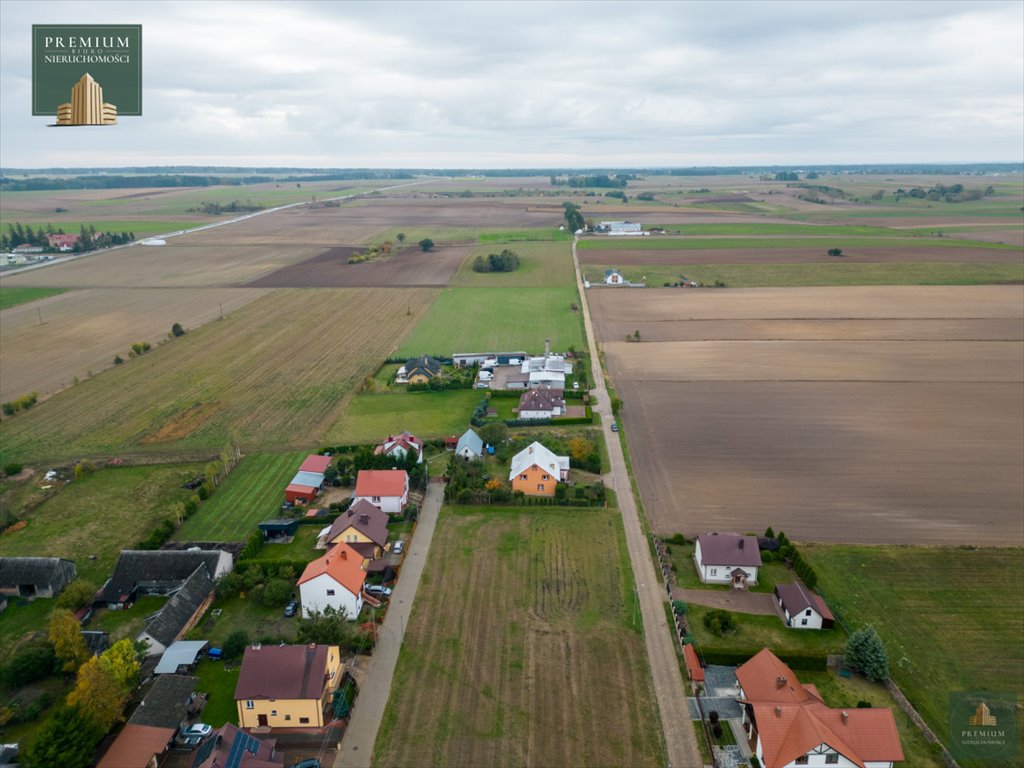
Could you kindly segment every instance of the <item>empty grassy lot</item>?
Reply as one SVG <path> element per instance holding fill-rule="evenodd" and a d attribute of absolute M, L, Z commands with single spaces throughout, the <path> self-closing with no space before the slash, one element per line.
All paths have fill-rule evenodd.
<path fill-rule="evenodd" d="M 362 394 L 350 399 L 342 416 L 327 432 L 323 442 L 333 445 L 381 442 L 388 434 L 398 434 L 405 430 L 422 438 L 439 437 L 464 432 L 475 407 L 485 395 L 482 390 L 452 390 L 440 392 Z"/>
<path fill-rule="evenodd" d="M 491 286 L 513 288 L 541 286 L 572 286 L 575 281 L 570 244 L 563 242 L 499 242 L 477 247 L 466 260 L 451 282 L 452 286 L 469 287 Z M 474 259 L 479 255 L 485 258 L 492 253 L 499 253 L 506 247 L 520 256 L 520 268 L 512 272 L 502 273 L 480 273 L 473 270 Z"/>
<path fill-rule="evenodd" d="M 178 541 L 241 541 L 247 538 L 261 521 L 275 516 L 284 498 L 284 490 L 307 454 L 306 452 L 289 452 L 277 454 L 254 454 L 245 456 L 210 498 L 201 504 L 200 509 L 180 527 L 175 537 Z"/>
<path fill-rule="evenodd" d="M 37 300 L 65 292 L 66 289 L 48 288 L 18 287 L 4 286 L 0 288 L 0 310 L 4 310 L 18 305 L 33 302 Z"/>
<path fill-rule="evenodd" d="M 579 301 L 575 286 L 522 288 L 513 290 L 498 287 L 454 288 L 445 289 L 431 307 L 425 318 L 416 325 L 400 346 L 399 355 L 411 357 L 421 354 L 438 354 L 449 356 L 455 352 L 518 350 L 539 354 L 544 350 L 544 339 L 550 338 L 553 350 L 566 350 L 569 346 L 582 347 L 582 322 L 579 312 L 570 308 Z"/>
<path fill-rule="evenodd" d="M 1024 678 L 1024 646 L 1020 643 L 1024 616 L 1024 554 L 1021 549 L 976 549 L 972 548 L 823 545 L 801 545 L 801 550 L 819 574 L 819 586 L 833 610 L 853 627 L 872 623 L 886 642 L 892 677 L 943 741 L 949 737 L 948 693 L 958 691 L 1020 691 Z M 1018 740 L 1018 757 L 1024 757 L 1024 742 Z M 1021 713 L 1018 707 L 1017 733 L 1021 733 Z"/>
<path fill-rule="evenodd" d="M 645 279 L 648 286 L 659 287 L 666 283 L 679 282 L 681 275 L 710 287 L 719 282 L 730 288 L 844 286 L 849 285 L 971 285 L 1017 283 L 1024 282 L 1024 261 L 1016 263 L 930 262 L 851 263 L 716 264 L 634 265 L 619 269 L 627 279 L 638 283 Z M 586 266 L 587 273 L 600 276 L 606 269 L 617 268 L 612 265 Z"/>
<path fill-rule="evenodd" d="M 245 451 L 264 447 L 276 450 L 314 447 L 340 414 L 353 385 L 371 373 L 394 348 L 404 331 L 422 315 L 435 292 L 428 290 L 372 289 L 300 289 L 277 291 L 187 335 L 69 389 L 3 423 L 3 459 L 26 462 L 36 458 L 131 452 L 219 451 L 231 432 L 239 437 Z M 396 301 L 406 310 L 400 313 L 392 311 Z"/>
<path fill-rule="evenodd" d="M 663 765 L 665 760 L 619 515 L 615 509 L 572 510 L 540 508 L 443 509 L 396 672 L 390 698 L 376 744 L 373 763 L 378 766 Z"/>

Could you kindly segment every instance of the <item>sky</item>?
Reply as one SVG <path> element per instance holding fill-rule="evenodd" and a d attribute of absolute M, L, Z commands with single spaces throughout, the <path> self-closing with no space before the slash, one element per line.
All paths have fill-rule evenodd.
<path fill-rule="evenodd" d="M 653 166 L 898 163 L 1018 162 L 1024 159 L 1024 1 L 849 2 L 496 2 L 69 2 L 3 0 L 0 4 L 0 166 L 9 167 L 172 165 L 422 168 L 636 167 Z M 107 128 L 48 128 L 55 118 L 31 116 L 31 25 L 47 23 L 141 24 L 143 28 L 143 114 Z"/>

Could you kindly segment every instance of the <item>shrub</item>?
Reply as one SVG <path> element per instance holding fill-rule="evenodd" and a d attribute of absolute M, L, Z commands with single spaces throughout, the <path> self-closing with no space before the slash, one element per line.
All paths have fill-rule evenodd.
<path fill-rule="evenodd" d="M 703 621 L 706 628 L 715 635 L 722 636 L 733 633 L 737 630 L 737 626 L 734 617 L 727 611 L 720 609 L 714 609 L 705 614 Z"/>
<path fill-rule="evenodd" d="M 147 538 L 139 542 L 136 547 L 137 549 L 148 550 L 154 550 L 158 549 L 171 538 L 175 531 L 175 522 L 168 518 L 162 521 Z"/>
<path fill-rule="evenodd" d="M 16 652 L 9 663 L 3 669 L 0 678 L 7 687 L 17 688 L 52 675 L 55 669 L 56 659 L 53 645 L 46 640 L 35 640 L 21 646 Z"/>
<path fill-rule="evenodd" d="M 708 721 L 713 725 L 719 723 L 719 713 L 715 710 L 711 710 L 708 715 Z"/>
<path fill-rule="evenodd" d="M 243 630 L 236 630 L 228 636 L 222 646 L 222 653 L 224 658 L 229 660 L 237 658 L 242 655 L 249 641 L 248 633 Z"/>
<path fill-rule="evenodd" d="M 69 584 L 55 600 L 55 605 L 60 608 L 66 608 L 72 611 L 76 611 L 90 603 L 95 595 L 97 590 L 95 584 L 82 578 L 77 578 Z"/>
<path fill-rule="evenodd" d="M 671 537 L 667 540 L 670 544 L 677 545 L 684 545 L 687 543 L 687 539 L 685 537 L 682 533 L 676 533 Z"/>
<path fill-rule="evenodd" d="M 16 463 L 9 463 L 3 467 L 3 471 L 5 475 L 9 477 L 19 474 L 23 469 L 23 465 Z"/>
<path fill-rule="evenodd" d="M 263 606 L 268 607 L 282 606 L 291 599 L 293 585 L 290 581 L 280 578 L 275 578 L 269 580 L 264 586 L 262 592 L 260 601 Z"/>
<path fill-rule="evenodd" d="M 721 739 L 723 734 L 723 729 L 721 724 L 716 722 L 712 728 L 712 733 L 716 739 Z"/>
<path fill-rule="evenodd" d="M 688 607 L 684 601 L 680 600 L 673 600 L 672 605 L 674 612 L 681 615 L 685 615 L 687 613 Z"/>

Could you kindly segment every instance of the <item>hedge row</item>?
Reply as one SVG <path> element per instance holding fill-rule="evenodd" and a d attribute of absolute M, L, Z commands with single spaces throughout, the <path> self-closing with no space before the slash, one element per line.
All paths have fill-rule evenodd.
<path fill-rule="evenodd" d="M 778 653 L 778 658 L 794 670 L 823 671 L 827 670 L 827 655 L 816 654 Z M 738 666 L 748 661 L 757 652 L 754 648 L 749 651 L 725 651 L 713 650 L 701 650 L 701 656 L 706 665 Z"/>

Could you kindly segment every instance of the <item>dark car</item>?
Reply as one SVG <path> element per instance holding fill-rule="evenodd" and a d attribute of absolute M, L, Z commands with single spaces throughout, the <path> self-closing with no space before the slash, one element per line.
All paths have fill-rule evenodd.
<path fill-rule="evenodd" d="M 298 611 L 299 605 L 298 601 L 290 601 L 286 606 L 284 610 L 284 617 L 294 617 Z"/>
<path fill-rule="evenodd" d="M 291 765 L 287 768 L 321 768 L 321 763 L 319 759 L 315 758 L 308 758 L 310 759 L 305 759 Z"/>

